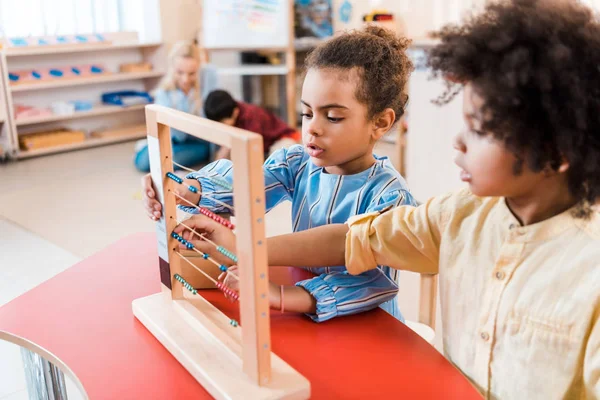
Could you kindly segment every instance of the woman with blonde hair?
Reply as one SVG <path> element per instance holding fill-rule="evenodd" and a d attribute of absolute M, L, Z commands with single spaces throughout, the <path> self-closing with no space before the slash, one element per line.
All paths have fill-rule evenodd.
<path fill-rule="evenodd" d="M 215 69 L 205 65 L 200 71 L 201 60 L 199 50 L 193 42 L 178 42 L 171 49 L 168 59 L 168 71 L 154 92 L 155 103 L 161 105 L 199 116 L 202 116 L 202 100 L 210 92 L 216 88 L 217 78 Z M 171 129 L 173 157 L 178 164 L 193 166 L 209 160 L 210 146 L 208 142 L 201 140 L 175 129 Z M 147 141 L 137 142 L 134 163 L 137 169 L 143 172 L 150 171 Z"/>

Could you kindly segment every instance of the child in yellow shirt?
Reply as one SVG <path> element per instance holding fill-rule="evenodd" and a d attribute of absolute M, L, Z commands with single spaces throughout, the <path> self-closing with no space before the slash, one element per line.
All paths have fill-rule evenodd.
<path fill-rule="evenodd" d="M 359 274 L 380 264 L 427 274 L 439 274 L 444 353 L 489 399 L 600 399 L 600 213 L 592 207 L 600 198 L 600 24 L 591 10 L 574 1 L 515 0 L 487 5 L 484 12 L 460 26 L 447 27 L 438 34 L 442 42 L 430 52 L 428 64 L 436 74 L 449 78 L 448 92 L 438 100 L 443 104 L 463 87 L 466 129 L 455 136 L 456 162 L 469 188 L 431 199 L 419 207 L 401 206 L 389 212 L 358 215 L 345 224 L 329 225 L 268 240 L 270 265 L 320 266 L 345 264 L 350 273 Z M 200 216 L 192 222 L 196 228 L 207 231 L 214 240 L 231 249 L 235 246 L 229 231 Z M 202 242 L 194 242 L 203 251 L 215 252 Z"/>

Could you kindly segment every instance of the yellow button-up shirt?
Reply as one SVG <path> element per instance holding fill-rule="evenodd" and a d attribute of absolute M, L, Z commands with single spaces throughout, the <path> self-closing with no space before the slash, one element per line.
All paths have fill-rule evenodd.
<path fill-rule="evenodd" d="M 346 266 L 351 273 L 357 274 L 381 265 L 422 273 L 439 273 L 444 350 L 446 357 L 460 369 L 489 399 L 600 399 L 600 214 L 594 212 L 590 220 L 573 218 L 570 210 L 542 222 L 522 227 L 509 210 L 503 198 L 478 198 L 467 190 L 462 191 L 431 199 L 419 208 L 403 206 L 381 215 L 374 213 L 353 217 L 348 222 L 350 229 L 346 239 Z"/>

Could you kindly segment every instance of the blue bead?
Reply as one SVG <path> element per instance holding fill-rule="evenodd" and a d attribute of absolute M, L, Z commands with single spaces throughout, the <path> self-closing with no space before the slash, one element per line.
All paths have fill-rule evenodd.
<path fill-rule="evenodd" d="M 176 238 L 179 236 L 177 233 L 173 232 L 172 231 L 171 237 Z"/>
<path fill-rule="evenodd" d="M 209 258 L 209 255 L 205 253 L 204 255 L 203 253 L 203 257 L 205 260 Z"/>
<path fill-rule="evenodd" d="M 186 242 L 186 247 L 189 249 L 193 249 L 194 247 L 194 245 L 193 244 L 188 242 L 187 244 Z"/>
<path fill-rule="evenodd" d="M 227 267 L 223 265 L 222 264 L 219 268 L 222 272 L 226 272 L 227 271 Z"/>
<path fill-rule="evenodd" d="M 197 188 L 193 186 L 189 185 L 191 186 L 188 186 L 188 188 L 191 192 L 196 193 L 197 193 Z"/>

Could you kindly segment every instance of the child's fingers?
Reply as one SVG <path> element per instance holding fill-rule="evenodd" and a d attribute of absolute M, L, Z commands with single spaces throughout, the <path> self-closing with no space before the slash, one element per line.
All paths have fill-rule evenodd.
<path fill-rule="evenodd" d="M 151 175 L 147 174 L 142 177 L 142 182 L 143 192 L 150 198 L 154 198 L 155 194 L 153 189 Z"/>

